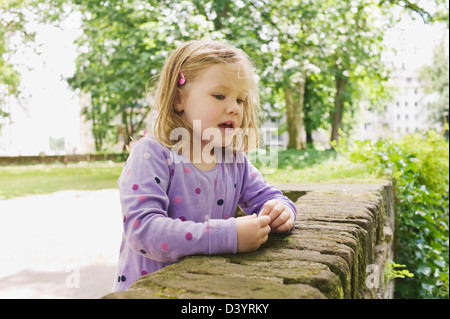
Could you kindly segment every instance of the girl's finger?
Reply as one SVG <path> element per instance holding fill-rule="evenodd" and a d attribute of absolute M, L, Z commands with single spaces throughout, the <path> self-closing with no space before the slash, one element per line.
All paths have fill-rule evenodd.
<path fill-rule="evenodd" d="M 293 225 L 293 220 L 290 218 L 287 220 L 282 224 L 275 228 L 272 228 L 272 232 L 279 233 L 284 233 L 288 231 L 292 228 L 294 224 Z"/>
<path fill-rule="evenodd" d="M 259 225 L 263 228 L 267 226 L 268 228 L 271 220 L 269 216 L 260 216 L 259 218 L 258 216 Z"/>
<path fill-rule="evenodd" d="M 269 215 L 269 214 L 272 210 L 278 203 L 276 200 L 270 200 L 266 202 L 263 207 L 259 214 L 259 216 Z"/>

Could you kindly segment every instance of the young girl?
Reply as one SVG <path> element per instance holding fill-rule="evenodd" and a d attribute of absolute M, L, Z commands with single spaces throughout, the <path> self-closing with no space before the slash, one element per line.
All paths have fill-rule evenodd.
<path fill-rule="evenodd" d="M 199 254 L 222 254 L 248 252 L 255 250 L 267 240 L 269 232 L 286 233 L 293 228 L 296 215 L 295 205 L 279 191 L 267 184 L 256 168 L 248 161 L 242 149 L 248 150 L 257 144 L 252 140 L 257 134 L 256 110 L 259 105 L 257 88 L 253 75 L 253 67 L 246 54 L 230 45 L 214 42 L 191 41 L 182 45 L 171 54 L 161 72 L 156 92 L 158 115 L 155 127 L 155 137 L 142 138 L 134 147 L 119 179 L 120 196 L 122 207 L 124 228 L 118 266 L 119 271 L 112 291 L 124 291 L 141 276 L 154 272 L 168 265 L 178 262 L 185 256 Z M 238 205 L 248 216 L 233 218 Z M 242 147 L 237 149 L 235 141 L 231 139 L 241 134 Z M 190 133 L 180 139 L 179 131 Z M 223 156 L 230 148 L 232 156 Z M 243 134 L 250 129 L 253 134 Z"/>

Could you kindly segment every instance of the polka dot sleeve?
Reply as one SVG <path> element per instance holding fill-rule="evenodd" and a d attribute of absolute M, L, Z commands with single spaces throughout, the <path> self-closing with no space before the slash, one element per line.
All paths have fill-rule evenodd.
<path fill-rule="evenodd" d="M 186 196 L 192 192 L 193 186 L 188 183 L 172 182 L 174 172 L 181 164 L 173 163 L 170 150 L 151 138 L 144 138 L 136 144 L 130 155 L 119 180 L 120 197 L 122 206 L 125 242 L 131 249 L 142 257 L 148 258 L 160 262 L 175 262 L 188 255 L 205 254 L 236 253 L 236 227 L 234 218 L 224 220 L 204 219 L 200 222 L 187 219 L 183 216 L 192 216 L 197 208 L 186 204 Z"/>

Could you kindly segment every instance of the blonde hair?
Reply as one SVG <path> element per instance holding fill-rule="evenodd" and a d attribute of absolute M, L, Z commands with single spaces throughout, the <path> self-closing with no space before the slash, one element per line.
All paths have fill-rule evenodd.
<path fill-rule="evenodd" d="M 249 90 L 247 98 L 244 103 L 243 118 L 241 126 L 242 131 L 249 130 L 257 136 L 243 136 L 243 145 L 242 150 L 249 151 L 257 147 L 259 141 L 258 130 L 258 120 L 257 115 L 260 105 L 257 84 L 254 78 L 254 66 L 250 59 L 242 50 L 238 49 L 231 45 L 215 41 L 202 41 L 194 40 L 185 43 L 178 47 L 168 58 L 165 63 L 159 76 L 155 93 L 155 102 L 157 110 L 157 116 L 154 128 L 154 137 L 170 148 L 178 142 L 170 139 L 171 132 L 178 128 L 185 128 L 192 134 L 192 126 L 182 118 L 180 113 L 176 112 L 174 106 L 176 102 L 178 93 L 178 88 L 181 87 L 178 81 L 181 69 L 186 80 L 184 86 L 194 82 L 197 76 L 205 69 L 216 64 L 225 63 L 240 63 L 245 73 L 245 78 L 248 83 Z"/>

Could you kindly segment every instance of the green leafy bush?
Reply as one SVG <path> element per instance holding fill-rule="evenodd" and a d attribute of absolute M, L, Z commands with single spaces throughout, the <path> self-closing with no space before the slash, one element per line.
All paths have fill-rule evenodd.
<path fill-rule="evenodd" d="M 413 134 L 406 136 L 400 140 L 381 140 L 375 143 L 368 141 L 341 142 L 337 150 L 354 162 L 366 164 L 368 169 L 377 171 L 379 177 L 392 178 L 396 197 L 395 260 L 413 273 L 413 277 L 401 279 L 396 282 L 396 298 L 449 298 L 449 146 L 448 141 L 434 131 L 421 134 Z"/>

